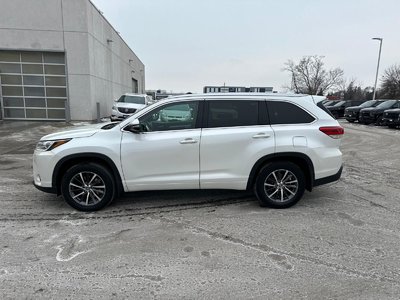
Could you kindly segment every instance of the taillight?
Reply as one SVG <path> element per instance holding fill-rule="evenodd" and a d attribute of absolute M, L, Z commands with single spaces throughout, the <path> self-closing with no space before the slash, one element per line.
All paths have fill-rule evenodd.
<path fill-rule="evenodd" d="M 327 127 L 320 127 L 319 130 L 332 138 L 337 139 L 341 138 L 343 136 L 344 132 L 344 128 L 340 126 L 331 126 Z"/>

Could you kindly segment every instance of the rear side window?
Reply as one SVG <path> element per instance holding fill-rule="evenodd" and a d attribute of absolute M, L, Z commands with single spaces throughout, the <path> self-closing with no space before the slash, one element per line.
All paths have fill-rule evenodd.
<path fill-rule="evenodd" d="M 267 102 L 268 107 L 268 111 L 271 125 L 276 124 L 299 124 L 310 123 L 316 119 L 307 112 L 296 105 L 287 102 L 271 101 Z"/>
<path fill-rule="evenodd" d="M 258 125 L 259 123 L 258 115 L 259 107 L 259 101 L 238 100 L 234 100 L 230 101 L 228 100 L 216 101 L 208 101 L 208 116 L 207 123 L 209 128 L 222 127 L 247 126 Z"/>

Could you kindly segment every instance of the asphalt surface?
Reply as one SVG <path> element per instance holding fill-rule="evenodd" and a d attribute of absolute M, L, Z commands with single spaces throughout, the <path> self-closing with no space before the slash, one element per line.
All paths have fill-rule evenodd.
<path fill-rule="evenodd" d="M 342 148 L 345 164 L 343 176 L 339 182 L 319 187 L 309 193 L 293 208 L 282 210 L 260 208 L 253 195 L 245 192 L 219 191 L 189 191 L 143 192 L 126 195 L 102 211 L 94 213 L 83 213 L 73 210 L 59 197 L 36 190 L 31 183 L 31 156 L 34 145 L 39 137 L 63 127 L 64 123 L 4 122 L 0 126 L 0 299 L 44 298 L 113 299 L 129 298 L 172 299 L 180 298 L 221 299 L 400 299 L 400 131 L 343 122 L 346 132 Z"/>

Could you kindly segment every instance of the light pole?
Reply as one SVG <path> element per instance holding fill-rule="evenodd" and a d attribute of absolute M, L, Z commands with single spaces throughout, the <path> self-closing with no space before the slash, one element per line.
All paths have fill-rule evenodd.
<path fill-rule="evenodd" d="M 375 83 L 374 87 L 373 100 L 375 100 L 376 94 L 376 89 L 378 77 L 380 61 L 381 53 L 383 38 L 381 38 L 375 37 L 377 38 L 372 38 L 372 40 L 376 40 L 380 41 L 380 45 L 379 50 L 378 60 L 376 74 Z"/>

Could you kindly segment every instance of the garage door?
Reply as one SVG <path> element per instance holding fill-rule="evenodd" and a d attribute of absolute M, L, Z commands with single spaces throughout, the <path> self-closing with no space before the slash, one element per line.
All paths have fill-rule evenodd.
<path fill-rule="evenodd" d="M 0 51 L 0 83 L 1 115 L 3 119 L 45 120 L 65 120 L 65 104 L 67 100 L 67 96 L 65 64 L 65 57 L 64 53 L 54 52 L 33 52 L 11 51 Z"/>

